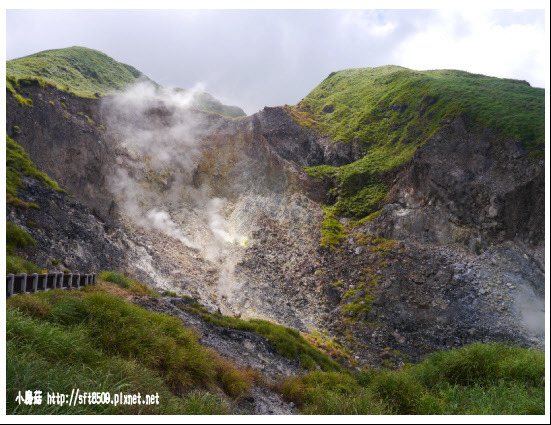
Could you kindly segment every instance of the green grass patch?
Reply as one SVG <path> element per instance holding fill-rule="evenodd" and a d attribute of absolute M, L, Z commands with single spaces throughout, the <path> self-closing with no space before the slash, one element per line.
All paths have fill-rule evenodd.
<path fill-rule="evenodd" d="M 205 311 L 199 313 L 204 321 L 212 325 L 252 332 L 256 333 L 266 338 L 275 345 L 279 354 L 293 360 L 299 358 L 301 362 L 302 367 L 309 370 L 314 370 L 318 366 L 325 371 L 341 370 L 340 366 L 303 338 L 298 331 L 290 328 L 275 324 L 265 320 L 258 319 L 244 320 L 237 318 L 227 316 L 223 316 L 217 313 L 213 314 L 209 314 Z"/>
<path fill-rule="evenodd" d="M 335 249 L 336 247 L 341 245 L 343 239 L 346 238 L 346 233 L 343 227 L 338 220 L 338 217 L 334 214 L 333 209 L 326 207 L 324 209 L 324 218 L 321 224 L 322 226 L 321 231 L 320 246 L 325 247 L 332 249 Z"/>
<path fill-rule="evenodd" d="M 98 276 L 98 278 L 106 281 L 114 283 L 122 288 L 130 290 L 133 294 L 137 295 L 152 296 L 158 298 L 161 296 L 155 291 L 154 291 L 145 284 L 137 281 L 122 274 L 118 272 L 112 271 L 101 271 Z"/>
<path fill-rule="evenodd" d="M 30 246 L 34 247 L 37 245 L 35 240 L 25 231 L 16 225 L 6 220 L 6 271 L 8 274 L 35 273 L 40 273 L 41 269 L 36 265 L 14 254 L 16 249 L 24 249 Z"/>
<path fill-rule="evenodd" d="M 36 241 L 25 231 L 16 225 L 6 220 L 6 245 L 8 254 L 13 254 L 14 250 L 18 248 L 21 249 L 25 248 L 29 246 L 36 246 Z"/>
<path fill-rule="evenodd" d="M 29 274 L 36 273 L 40 273 L 42 269 L 33 263 L 26 260 L 20 257 L 21 256 L 6 254 L 6 273 L 11 274 L 18 274 L 25 273 Z"/>
<path fill-rule="evenodd" d="M 195 331 L 184 327 L 178 318 L 151 312 L 125 301 L 122 297 L 108 293 L 102 286 L 91 286 L 78 291 L 55 290 L 41 293 L 15 296 L 7 300 L 6 326 L 7 346 L 7 414 L 227 414 L 233 411 L 228 398 L 238 398 L 247 394 L 255 376 L 245 370 L 240 370 L 199 344 Z M 18 393 L 31 389 L 51 392 L 70 393 L 73 388 L 79 388 L 81 392 L 92 391 L 151 394 L 158 392 L 160 404 L 151 406 L 115 406 L 108 404 L 61 406 L 43 404 L 39 406 L 26 406 L 15 401 Z"/>
<path fill-rule="evenodd" d="M 279 384 L 278 389 L 288 401 L 294 401 L 304 414 L 438 414 L 541 415 L 545 413 L 545 354 L 541 351 L 497 344 L 484 344 L 478 343 L 450 351 L 444 351 L 431 354 L 420 364 L 407 366 L 400 370 L 370 369 L 360 373 L 352 374 L 316 372 L 302 377 L 286 379 Z"/>
<path fill-rule="evenodd" d="M 16 93 L 14 96 L 20 106 L 33 107 L 33 103 L 32 99 L 28 98 L 25 98 L 20 95 Z"/>
<path fill-rule="evenodd" d="M 375 291 L 378 285 L 378 281 L 381 277 L 375 276 L 368 268 L 363 270 L 368 272 L 364 275 L 363 275 L 357 287 L 346 292 L 343 297 L 343 302 L 342 311 L 348 314 L 352 319 L 352 321 L 357 321 L 359 320 L 371 311 L 373 301 L 375 297 Z"/>
<path fill-rule="evenodd" d="M 49 178 L 46 174 L 38 170 L 22 147 L 10 137 L 6 136 L 6 196 L 7 202 L 15 204 L 16 206 L 37 207 L 36 204 L 28 204 L 16 198 L 18 193 L 17 189 L 23 186 L 21 179 L 23 175 L 35 178 L 46 186 L 62 193 L 67 193 L 65 190 L 61 189 L 57 183 Z"/>

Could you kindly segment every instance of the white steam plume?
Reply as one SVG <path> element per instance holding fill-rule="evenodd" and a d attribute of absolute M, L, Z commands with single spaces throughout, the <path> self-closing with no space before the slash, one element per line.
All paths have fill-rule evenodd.
<path fill-rule="evenodd" d="M 171 219 L 168 213 L 164 211 L 158 210 L 157 208 L 153 208 L 147 212 L 145 216 L 149 221 L 152 227 L 178 239 L 185 245 L 192 248 L 196 248 L 196 245 L 189 238 L 185 237 L 181 231 L 175 223 Z"/>
<path fill-rule="evenodd" d="M 224 253 L 225 247 L 238 241 L 239 235 L 232 235 L 221 213 L 225 200 L 208 196 L 209 188 L 196 188 L 193 184 L 193 176 L 204 148 L 203 141 L 216 130 L 217 120 L 213 120 L 206 115 L 189 109 L 193 105 L 196 94 L 206 86 L 200 82 L 189 91 L 159 87 L 149 82 L 143 82 L 134 86 L 122 95 L 105 97 L 102 104 L 104 117 L 110 130 L 118 138 L 121 149 L 117 148 L 119 169 L 109 179 L 110 188 L 124 213 L 136 223 L 146 229 L 160 231 L 177 239 L 190 248 L 202 249 L 204 257 L 209 260 L 218 260 Z M 195 235 L 186 234 L 178 222 L 173 219 L 177 216 L 196 221 L 193 225 L 205 227 L 205 231 L 195 229 Z M 206 220 L 197 220 L 197 213 Z"/>
<path fill-rule="evenodd" d="M 223 217 L 220 214 L 220 210 L 224 204 L 224 200 L 216 197 L 208 201 L 207 205 L 208 223 L 210 229 L 215 239 L 219 242 L 234 243 L 234 238 L 227 232 L 227 224 Z"/>

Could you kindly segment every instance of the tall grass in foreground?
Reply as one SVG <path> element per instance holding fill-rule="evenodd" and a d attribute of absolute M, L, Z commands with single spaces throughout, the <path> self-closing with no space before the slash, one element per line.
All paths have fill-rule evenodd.
<path fill-rule="evenodd" d="M 355 375 L 348 374 L 316 372 L 302 377 L 286 379 L 278 388 L 288 401 L 294 401 L 305 414 L 483 414 L 516 415 L 520 414 L 545 415 L 545 386 L 544 382 L 545 366 L 544 352 L 496 344 L 485 344 L 477 343 L 456 350 L 432 354 L 422 363 L 409 366 L 399 371 L 385 370 L 371 370 Z"/>
<path fill-rule="evenodd" d="M 178 318 L 151 312 L 125 301 L 123 297 L 108 293 L 109 284 L 85 287 L 80 291 L 65 291 L 57 290 L 11 298 L 7 302 L 6 326 L 7 344 L 7 414 L 231 414 L 231 400 L 247 394 L 255 376 L 248 371 L 239 369 L 224 360 L 212 351 L 201 346 L 194 331 L 184 327 Z M 159 405 L 114 406 L 109 404 L 66 406 L 50 405 L 46 403 L 46 392 L 68 394 L 77 387 L 81 393 L 96 391 L 115 393 L 159 394 Z M 39 406 L 16 403 L 17 394 L 41 389 L 44 402 Z"/>

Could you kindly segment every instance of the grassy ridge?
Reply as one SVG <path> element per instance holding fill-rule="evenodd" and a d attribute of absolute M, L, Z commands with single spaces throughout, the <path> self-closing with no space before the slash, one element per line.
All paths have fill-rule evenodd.
<path fill-rule="evenodd" d="M 230 106 L 222 104 L 220 101 L 208 93 L 204 92 L 194 92 L 193 95 L 191 104 L 193 108 L 209 112 L 217 113 L 223 116 L 234 118 L 243 117 L 247 114 L 240 108 L 236 106 Z M 189 91 L 179 88 L 175 88 L 176 93 L 186 93 Z"/>
<path fill-rule="evenodd" d="M 482 344 L 478 343 L 448 352 L 440 352 L 430 355 L 424 362 L 395 371 L 383 369 L 366 371 L 355 375 L 350 374 L 317 372 L 301 377 L 287 379 L 278 387 L 286 399 L 294 401 L 305 414 L 450 414 L 541 415 L 545 413 L 545 356 L 543 352 L 495 344 Z"/>
<path fill-rule="evenodd" d="M 98 278 L 115 284 L 137 295 L 152 296 L 159 299 L 160 295 L 151 289 L 143 283 L 127 277 L 119 272 L 111 271 L 103 271 L 99 273 Z"/>
<path fill-rule="evenodd" d="M 59 90 L 69 92 L 81 97 L 93 98 L 104 95 L 120 93 L 140 80 L 145 80 L 159 87 L 159 85 L 131 66 L 119 62 L 99 51 L 83 47 L 74 46 L 69 48 L 48 50 L 6 62 L 6 80 L 7 88 L 16 98 L 21 105 L 33 106 L 31 99 L 26 99 L 18 93 L 27 86 L 38 85 L 42 87 L 50 86 L 55 87 Z M 240 107 L 224 105 L 208 93 L 197 93 L 192 104 L 194 108 L 235 118 L 246 115 Z"/>
<path fill-rule="evenodd" d="M 59 90 L 71 92 L 81 97 L 95 97 L 95 93 L 102 95 L 122 91 L 140 78 L 148 78 L 131 66 L 120 63 L 108 56 L 98 51 L 82 47 L 72 47 L 68 48 L 49 50 L 6 62 L 6 71 L 8 86 L 14 89 L 33 84 L 37 81 L 55 86 Z"/>
<path fill-rule="evenodd" d="M 200 346 L 195 332 L 184 327 L 178 318 L 151 312 L 125 301 L 124 298 L 141 292 L 101 282 L 96 286 L 86 287 L 79 291 L 64 291 L 58 290 L 9 298 L 7 304 L 7 414 L 227 414 L 232 412 L 231 400 L 246 395 L 256 375 L 246 370 L 238 369 L 210 350 Z M 96 391 L 150 394 L 159 393 L 160 405 L 117 406 L 101 404 L 69 406 L 47 405 L 29 406 L 15 402 L 19 391 L 36 390 L 55 392 L 70 394 L 73 388 L 79 388 L 81 392 Z M 225 398 L 214 394 L 226 394 Z"/>
<path fill-rule="evenodd" d="M 309 113 L 319 127 L 329 133 L 334 139 L 347 142 L 357 139 L 369 146 L 390 144 L 399 149 L 410 143 L 423 143 L 441 126 L 443 120 L 461 115 L 468 118 L 471 123 L 489 127 L 522 141 L 528 149 L 534 149 L 544 143 L 544 89 L 530 87 L 525 81 L 495 78 L 461 71 L 449 70 L 415 71 L 395 66 L 386 66 L 377 68 L 351 69 L 333 73 L 294 107 L 298 110 Z M 327 106 L 333 106 L 333 112 L 323 112 Z"/>
<path fill-rule="evenodd" d="M 333 73 L 292 109 L 290 114 L 302 125 L 330 135 L 333 140 L 347 143 L 355 141 L 363 147 L 366 156 L 354 163 L 340 167 L 320 166 L 307 168 L 307 172 L 314 177 L 331 176 L 337 180 L 335 213 L 359 218 L 376 211 L 386 196 L 387 188 L 379 176 L 384 173 L 409 160 L 418 147 L 427 141 L 448 120 L 461 116 L 474 132 L 489 127 L 499 134 L 519 140 L 534 157 L 543 158 L 545 121 L 544 116 L 544 90 L 530 87 L 525 81 L 495 78 L 451 70 L 415 71 L 395 66 L 385 66 L 377 68 L 351 69 Z"/>

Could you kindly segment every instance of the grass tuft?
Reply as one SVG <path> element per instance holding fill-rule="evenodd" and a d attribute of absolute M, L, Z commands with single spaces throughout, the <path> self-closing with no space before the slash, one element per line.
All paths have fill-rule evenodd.
<path fill-rule="evenodd" d="M 135 295 L 152 296 L 158 298 L 161 296 L 155 291 L 154 291 L 146 285 L 133 279 L 129 278 L 122 274 L 114 271 L 101 271 L 98 276 L 98 278 L 106 281 L 111 282 L 116 284 L 122 288 L 127 289 Z"/>
<path fill-rule="evenodd" d="M 324 218 L 322 222 L 321 236 L 320 241 L 320 246 L 330 248 L 331 250 L 334 249 L 342 243 L 342 240 L 346 238 L 346 233 L 343 227 L 338 220 L 338 217 L 333 213 L 333 209 L 326 207 L 324 209 Z"/>
<path fill-rule="evenodd" d="M 25 231 L 16 225 L 6 220 L 6 249 L 8 254 L 13 254 L 16 248 L 22 249 L 30 246 L 37 246 L 36 241 Z"/>

